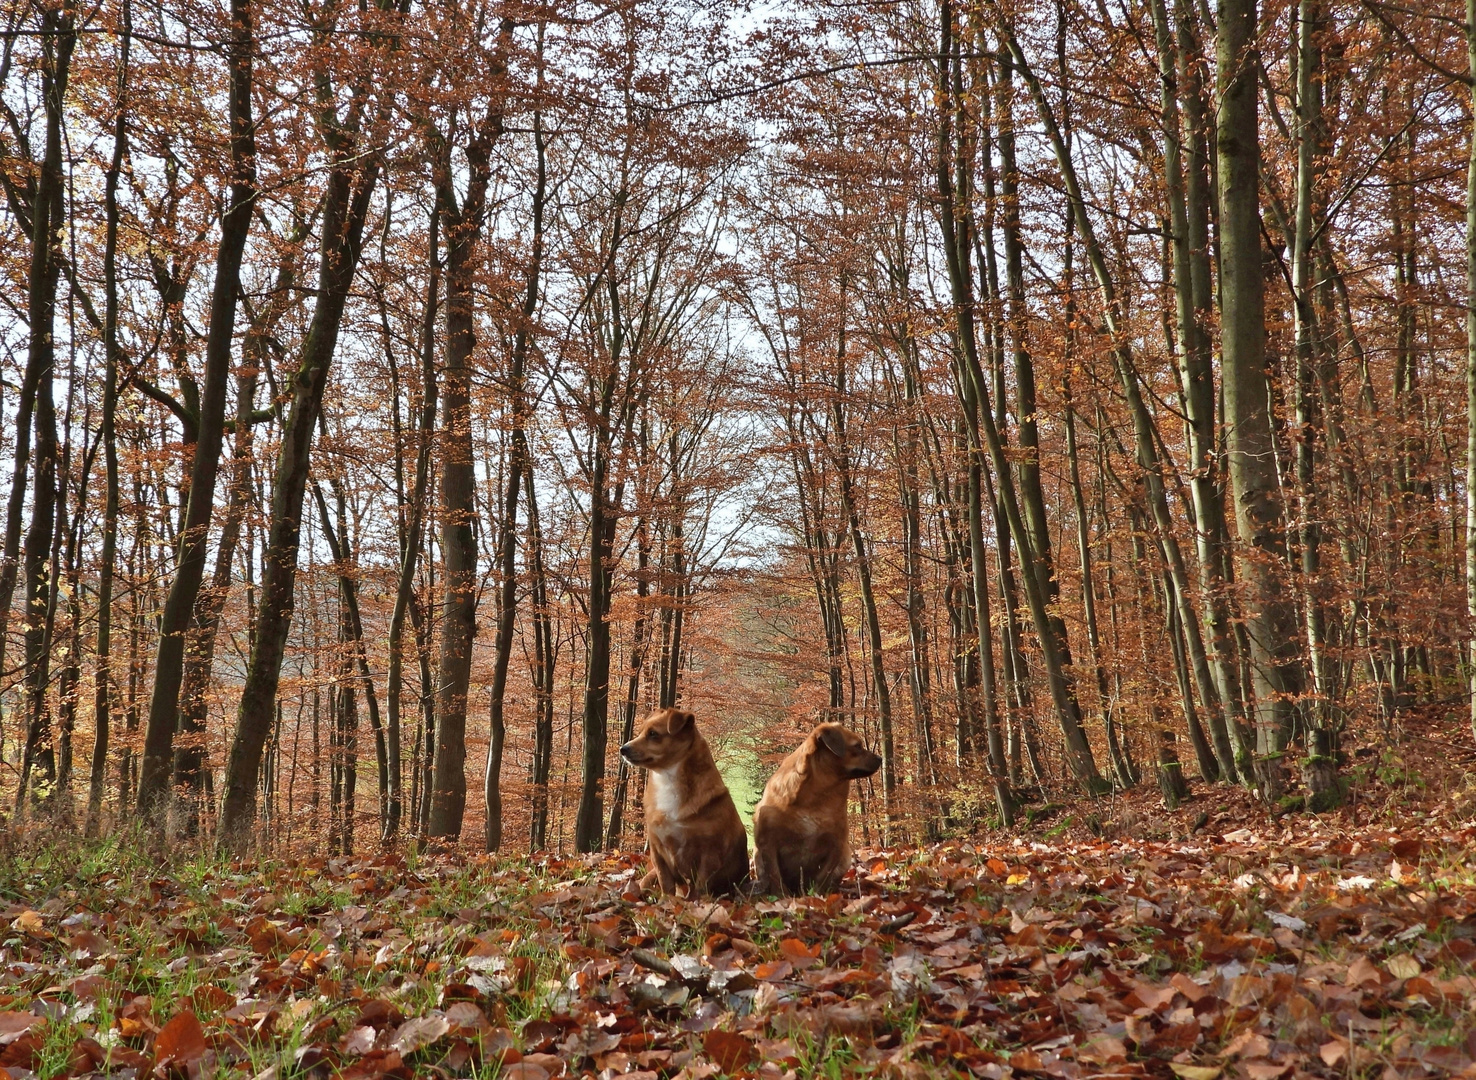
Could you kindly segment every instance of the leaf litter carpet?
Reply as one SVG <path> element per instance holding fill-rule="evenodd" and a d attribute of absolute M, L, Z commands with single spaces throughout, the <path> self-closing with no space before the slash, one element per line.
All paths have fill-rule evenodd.
<path fill-rule="evenodd" d="M 153 881 L 147 861 L 79 859 L 64 870 L 37 857 L 0 871 L 0 1064 L 12 1078 L 98 1075 L 165 1080 L 498 1076 L 511 1080 L 585 1076 L 650 1080 L 732 1077 L 1174 1077 L 1189 1080 L 1476 1075 L 1476 893 L 1470 864 L 1476 827 L 1432 824 L 1401 830 L 1303 818 L 1253 827 L 1163 840 L 1016 840 L 863 853 L 837 896 L 717 903 L 640 895 L 638 856 L 521 860 L 387 856 L 287 862 L 186 864 Z"/>

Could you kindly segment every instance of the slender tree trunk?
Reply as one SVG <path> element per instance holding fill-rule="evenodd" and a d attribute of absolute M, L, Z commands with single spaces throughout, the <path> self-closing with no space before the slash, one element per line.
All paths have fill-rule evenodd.
<path fill-rule="evenodd" d="M 206 345 L 204 378 L 198 413 L 198 439 L 193 451 L 188 504 L 180 537 L 176 571 L 161 617 L 153 689 L 141 765 L 137 812 L 154 830 L 164 828 L 174 764 L 173 742 L 179 719 L 179 692 L 183 674 L 186 640 L 208 553 L 208 536 L 224 430 L 224 417 L 243 256 L 254 212 L 256 192 L 254 121 L 251 112 L 252 66 L 255 47 L 252 0 L 232 0 L 229 113 L 232 178 L 229 203 L 222 217 Z"/>
<path fill-rule="evenodd" d="M 1188 430 L 1191 499 L 1194 510 L 1202 618 L 1215 692 L 1230 719 L 1222 723 L 1211 710 L 1211 731 L 1221 775 L 1233 782 L 1240 776 L 1236 748 L 1246 745 L 1244 709 L 1221 571 L 1225 541 L 1225 519 L 1215 457 L 1215 389 L 1210 340 L 1206 327 L 1212 311 L 1208 225 L 1210 196 L 1205 144 L 1203 86 L 1193 14 L 1185 0 L 1176 0 L 1176 29 L 1171 29 L 1164 0 L 1153 0 L 1152 8 L 1159 54 L 1165 175 L 1173 258 L 1178 356 Z M 1193 632 L 1187 635 L 1193 649 Z"/>
<path fill-rule="evenodd" d="M 957 338 L 955 389 L 969 432 L 969 497 L 968 508 L 971 561 L 973 565 L 975 625 L 981 677 L 981 693 L 992 783 L 1002 822 L 1012 826 L 1017 809 L 1009 785 L 997 713 L 987 578 L 987 558 L 982 537 L 982 457 L 986 444 L 998 470 L 1003 457 L 979 361 L 975 332 L 972 275 L 969 266 L 972 244 L 972 191 L 970 167 L 973 145 L 963 124 L 962 62 L 951 0 L 944 0 L 939 58 L 940 86 L 937 177 L 942 232 L 948 268 Z M 980 438 L 980 417 L 989 435 Z M 1011 521 L 1019 525 L 1018 512 Z"/>
<path fill-rule="evenodd" d="M 647 515 L 652 495 L 648 481 L 650 475 L 649 422 L 643 415 L 638 449 L 638 486 L 637 501 L 640 515 L 635 528 L 638 551 L 636 573 L 636 613 L 628 664 L 627 688 L 623 710 L 621 742 L 628 742 L 633 736 L 639 701 L 640 681 L 645 662 L 650 574 L 650 527 Z M 629 787 L 630 767 L 622 756 L 619 760 L 616 780 L 605 838 L 605 850 L 617 850 L 620 842 Z"/>
<path fill-rule="evenodd" d="M 353 693 L 356 683 L 362 686 L 375 744 L 381 836 L 387 835 L 389 807 L 389 784 L 388 751 L 364 640 L 363 622 L 358 602 L 357 563 L 347 530 L 346 500 L 340 483 L 335 478 L 331 481 L 336 501 L 336 527 L 320 487 L 315 482 L 314 491 L 324 535 L 336 567 L 339 584 L 339 602 L 342 607 L 340 641 L 347 657 L 339 682 L 339 694 Z M 351 700 L 344 717 L 353 721 L 346 734 L 357 750 L 357 705 Z M 349 765 L 356 780 L 356 769 L 352 760 Z"/>
<path fill-rule="evenodd" d="M 99 434 L 105 461 L 105 492 L 102 547 L 98 575 L 98 609 L 95 652 L 96 660 L 94 691 L 94 736 L 85 831 L 90 838 L 102 830 L 102 809 L 111 731 L 112 693 L 112 609 L 120 496 L 116 439 L 116 414 L 120 349 L 118 339 L 119 303 L 116 261 L 119 217 L 117 191 L 127 150 L 128 84 L 132 29 L 130 0 L 123 1 L 116 85 L 112 156 L 105 180 L 104 319 L 104 382 Z M 3 667 L 4 610 L 9 608 L 9 594 L 0 595 L 0 671 Z"/>
<path fill-rule="evenodd" d="M 526 430 L 530 409 L 526 392 L 526 365 L 531 340 L 533 319 L 538 307 L 543 247 L 544 205 L 547 191 L 545 153 L 541 114 L 535 114 L 534 133 L 537 168 L 533 205 L 532 246 L 521 318 L 514 339 L 508 383 L 512 426 L 510 451 L 497 552 L 500 591 L 490 701 L 490 741 L 484 777 L 484 794 L 486 809 L 485 849 L 490 852 L 501 850 L 503 829 L 501 771 L 505 736 L 503 708 L 515 633 L 517 585 L 516 562 L 516 523 L 519 493 L 529 459 Z"/>
<path fill-rule="evenodd" d="M 663 629 L 658 705 L 662 708 L 675 708 L 678 698 L 685 617 L 685 601 L 688 579 L 685 544 L 686 499 L 682 487 L 677 433 L 673 431 L 669 440 L 671 483 L 669 529 L 666 546 L 670 553 L 670 569 L 667 576 L 669 585 L 664 588 Z"/>
<path fill-rule="evenodd" d="M 442 198 L 448 236 L 445 367 L 443 371 L 444 417 L 440 438 L 441 472 L 440 482 L 444 592 L 441 622 L 439 673 L 437 679 L 435 736 L 427 835 L 456 838 L 461 832 L 466 799 L 465 736 L 473 641 L 476 634 L 477 566 L 474 494 L 475 483 L 471 415 L 471 358 L 474 346 L 473 297 L 474 256 L 480 231 L 480 205 L 473 209 L 471 195 L 461 215 Z"/>
<path fill-rule="evenodd" d="M 974 332 L 972 279 L 968 264 L 971 245 L 967 190 L 953 180 L 951 124 L 948 111 L 956 106 L 944 102 L 940 135 L 940 159 L 938 173 L 944 244 L 964 378 L 971 381 L 978 405 L 976 413 L 999 486 L 999 494 L 1011 531 L 1019 546 L 1022 567 L 1039 566 L 1032 548 L 1003 444 L 990 404 L 989 390 L 982 371 Z M 1040 574 L 1028 572 L 1023 575 L 1027 601 L 1037 633 L 1055 711 L 1066 745 L 1065 760 L 1078 784 L 1091 795 L 1105 794 L 1111 787 L 1099 774 L 1082 722 L 1080 706 L 1069 672 L 1069 653 L 1063 640 L 1057 637 Z M 944 70 L 956 69 L 961 63 L 952 44 L 954 16 L 950 6 L 944 6 Z M 962 98 L 962 86 L 945 88 L 956 102 Z M 959 163 L 967 159 L 960 151 Z"/>
<path fill-rule="evenodd" d="M 416 429 L 415 478 L 402 533 L 395 597 L 388 630 L 387 708 L 388 712 L 388 757 L 390 800 L 384 842 L 390 842 L 398 835 L 402 813 L 401 708 L 405 622 L 414 605 L 414 591 L 422 544 L 426 508 L 429 499 L 430 465 L 437 401 L 434 338 L 440 277 L 438 255 L 440 208 L 438 203 L 431 208 L 428 241 L 428 280 L 421 331 L 421 403 Z M 419 808 L 420 774 L 418 749 L 412 756 L 412 817 L 417 828 L 421 819 Z"/>
<path fill-rule="evenodd" d="M 629 196 L 628 175 L 622 172 L 609 227 L 609 251 L 602 271 L 609 333 L 606 354 L 591 375 L 591 419 L 594 429 L 591 441 L 588 573 L 589 577 L 586 674 L 582 726 L 583 737 L 580 799 L 575 826 L 575 842 L 578 852 L 596 851 L 604 836 L 603 788 L 606 761 L 611 643 L 610 611 L 615 563 L 615 537 L 619 519 L 621 484 L 611 488 L 615 445 L 615 400 L 623 366 L 629 364 L 629 380 L 636 378 L 634 359 L 625 357 L 627 345 L 622 299 L 617 275 L 617 257 L 624 238 L 624 210 Z M 624 405 L 630 405 L 631 394 L 628 386 Z"/>
<path fill-rule="evenodd" d="M 32 208 L 31 250 L 27 300 L 28 345 L 26 379 L 34 385 L 34 478 L 31 517 L 22 552 L 25 588 L 25 700 L 26 730 L 17 795 L 17 812 L 24 811 L 33 766 L 39 770 L 38 796 L 48 799 L 56 781 L 55 756 L 47 698 L 49 682 L 50 616 L 56 583 L 48 567 L 54 537 L 59 453 L 53 390 L 55 354 L 54 328 L 57 286 L 62 258 L 64 179 L 63 172 L 63 119 L 70 64 L 76 40 L 75 13 L 69 8 L 47 8 L 42 15 L 42 94 L 45 117 L 45 147 Z M 21 436 L 17 435 L 17 467 L 21 472 Z"/>
<path fill-rule="evenodd" d="M 473 287 L 475 236 L 480 230 L 480 211 L 474 226 L 448 213 L 446 329 L 446 360 L 443 373 L 444 423 L 440 437 L 442 537 L 444 595 L 441 623 L 441 644 L 436 700 L 436 730 L 427 835 L 456 838 L 460 834 L 466 801 L 465 736 L 473 641 L 476 633 L 477 547 L 474 525 L 474 460 L 471 419 L 471 356 L 473 349 Z"/>
<path fill-rule="evenodd" d="M 855 557 L 859 586 L 867 627 L 871 668 L 879 721 L 882 764 L 882 782 L 885 815 L 891 819 L 896 782 L 896 768 L 890 692 L 884 665 L 882 636 L 878 609 L 872 581 L 871 562 L 855 496 L 845 414 L 847 356 L 844 327 L 841 332 L 837 360 L 836 393 L 832 407 L 833 425 L 837 442 L 835 456 L 840 494 Z"/>
<path fill-rule="evenodd" d="M 921 504 L 918 460 L 921 453 L 921 433 L 919 380 L 914 377 L 916 342 L 908 331 L 902 335 L 898 348 L 904 353 L 902 379 L 904 417 L 894 439 L 903 529 L 903 550 L 910 651 L 910 682 L 918 760 L 918 783 L 934 788 L 938 783 L 932 707 L 931 665 L 924 593 Z"/>
<path fill-rule="evenodd" d="M 1468 339 L 1467 375 L 1467 418 L 1468 424 L 1466 485 L 1467 503 L 1465 546 L 1465 571 L 1468 612 L 1476 631 L 1476 90 L 1472 90 L 1472 126 L 1469 134 L 1466 223 L 1467 286 L 1468 294 L 1466 326 Z M 1466 39 L 1468 58 L 1468 78 L 1476 81 L 1476 0 L 1466 0 Z M 1469 669 L 1472 731 L 1476 736 L 1476 635 L 1470 643 Z"/>
<path fill-rule="evenodd" d="M 211 679 L 218 631 L 230 590 L 236 556 L 246 512 L 252 500 L 254 424 L 273 415 L 270 411 L 258 415 L 254 406 L 257 383 L 270 358 L 267 340 L 274 332 L 276 324 L 292 302 L 291 294 L 296 278 L 296 248 L 306 237 L 310 222 L 300 221 L 291 238 L 289 252 L 279 267 L 272 297 L 249 326 L 242 344 L 243 362 L 236 376 L 236 413 L 234 423 L 231 475 L 227 507 L 217 544 L 216 561 L 210 584 L 198 594 L 188 635 L 179 695 L 179 728 L 174 750 L 173 781 L 176 790 L 175 829 L 190 838 L 198 834 L 208 772 L 205 745 L 209 685 Z"/>
<path fill-rule="evenodd" d="M 81 528 L 86 511 L 87 475 L 90 471 L 91 456 L 86 454 L 76 486 L 78 490 L 75 511 L 67 521 L 67 492 L 71 478 L 72 404 L 69 400 L 63 432 L 63 464 L 59 486 L 58 515 L 58 531 L 64 539 L 64 547 L 59 564 L 54 558 L 58 580 L 65 578 L 65 588 L 58 591 L 66 596 L 67 622 L 67 649 L 64 663 L 58 679 L 58 706 L 57 789 L 61 802 L 60 810 L 64 820 L 70 822 L 74 809 L 71 788 L 77 703 L 81 677 L 82 582 L 78 563 Z M 75 390 L 77 383 L 74 370 L 69 379 L 69 395 Z M 51 600 L 54 608 L 61 603 L 59 594 Z"/>
<path fill-rule="evenodd" d="M 582 789 L 576 825 L 575 847 L 582 852 L 596 851 L 602 839 L 604 821 L 602 792 L 605 766 L 611 650 L 609 612 L 612 593 L 617 509 L 610 501 L 608 472 L 611 462 L 608 413 L 605 409 L 602 429 L 595 435 L 597 445 L 592 479 L 590 524 L 588 653 L 583 726 Z M 613 384 L 614 372 L 607 376 Z"/>
<path fill-rule="evenodd" d="M 1314 307 L 1313 265 L 1316 255 L 1312 237 L 1320 222 L 1315 191 L 1315 176 L 1322 145 L 1322 68 L 1321 57 L 1322 9 L 1319 0 L 1302 0 L 1297 11 L 1297 118 L 1298 164 L 1292 271 L 1296 352 L 1295 393 L 1299 553 L 1308 665 L 1314 694 L 1305 706 L 1309 726 L 1318 736 L 1308 740 L 1308 763 L 1304 770 L 1310 804 L 1318 811 L 1329 809 L 1340 800 L 1335 763 L 1336 734 L 1331 721 L 1332 692 L 1326 621 L 1320 578 L 1321 529 L 1315 453 L 1317 384 L 1323 362 Z"/>
<path fill-rule="evenodd" d="M 436 165 L 435 183 L 447 229 L 445 383 L 444 425 L 441 436 L 442 553 L 444 561 L 444 592 L 436 705 L 437 712 L 428 836 L 456 838 L 462 830 L 467 790 L 465 733 L 476 622 L 478 552 L 475 527 L 475 472 L 471 402 L 472 357 L 475 348 L 474 295 L 487 193 L 491 177 L 490 152 L 502 133 L 507 87 L 496 85 L 488 109 L 464 149 L 468 177 L 467 190 L 459 205 L 455 193 L 450 140 L 438 139 L 443 152 Z M 513 22 L 502 20 L 491 72 L 494 83 L 502 83 Z M 515 515 L 517 469 L 509 467 L 511 499 Z M 500 752 L 500 733 L 493 733 Z"/>
<path fill-rule="evenodd" d="M 1220 0 L 1216 54 L 1220 103 L 1217 128 L 1220 215 L 1222 356 L 1229 469 L 1240 542 L 1239 572 L 1246 585 L 1245 618 L 1256 703 L 1256 773 L 1263 799 L 1275 803 L 1283 789 L 1281 758 L 1291 723 L 1291 703 L 1300 689 L 1293 615 L 1276 567 L 1285 564 L 1285 545 L 1265 368 L 1265 317 L 1259 206 L 1258 58 L 1255 40 L 1257 0 Z"/>
<path fill-rule="evenodd" d="M 1076 512 L 1078 549 L 1082 578 L 1083 612 L 1111 762 L 1119 785 L 1125 789 L 1133 787 L 1136 780 L 1119 743 L 1116 722 L 1116 702 L 1108 684 L 1098 624 L 1090 538 L 1090 523 L 1087 513 L 1081 479 L 1074 410 L 1068 381 L 1065 385 L 1065 401 L 1064 411 L 1070 483 Z"/>
<path fill-rule="evenodd" d="M 525 463 L 524 476 L 528 526 L 528 555 L 531 591 L 530 605 L 533 618 L 535 639 L 533 680 L 536 700 L 534 749 L 532 768 L 533 802 L 530 835 L 530 849 L 536 851 L 546 847 L 549 804 L 549 780 L 552 761 L 556 648 L 548 605 L 546 576 L 543 560 L 542 537 L 531 461 Z"/>
<path fill-rule="evenodd" d="M 283 656 L 292 613 L 303 501 L 308 477 L 310 449 L 347 300 L 362 249 L 364 226 L 379 174 L 379 150 L 372 149 L 360 155 L 355 131 L 334 127 L 329 140 L 334 162 L 327 181 L 321 232 L 322 255 L 316 307 L 302 349 L 300 365 L 291 382 L 293 398 L 279 449 L 257 627 L 226 770 L 226 787 L 219 827 L 219 844 L 228 851 L 245 848 L 256 816 L 257 777 L 272 724 Z"/>

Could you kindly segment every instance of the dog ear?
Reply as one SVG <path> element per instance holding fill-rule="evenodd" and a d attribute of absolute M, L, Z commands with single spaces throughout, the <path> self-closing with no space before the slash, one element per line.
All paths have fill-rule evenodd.
<path fill-rule="evenodd" d="M 695 723 L 695 717 L 693 713 L 672 709 L 668 718 L 667 729 L 669 735 L 675 735 L 688 726 Z"/>
<path fill-rule="evenodd" d="M 840 727 L 830 726 L 821 731 L 819 742 L 839 758 L 844 758 L 848 751 L 844 731 Z"/>

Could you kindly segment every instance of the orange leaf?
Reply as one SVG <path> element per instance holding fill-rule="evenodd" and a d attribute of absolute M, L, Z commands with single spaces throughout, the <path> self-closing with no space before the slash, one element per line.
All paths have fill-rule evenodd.
<path fill-rule="evenodd" d="M 189 999 L 196 1013 L 201 1014 L 219 1013 L 234 1007 L 236 1001 L 235 997 L 226 991 L 212 984 L 203 984 L 194 990 Z"/>
<path fill-rule="evenodd" d="M 155 1051 L 159 1065 L 174 1062 L 186 1065 L 201 1058 L 208 1049 L 203 1029 L 196 1015 L 190 1011 L 182 1011 L 162 1027 L 155 1039 Z"/>
<path fill-rule="evenodd" d="M 732 1074 L 751 1063 L 755 1049 L 752 1043 L 739 1034 L 718 1030 L 713 1030 L 706 1033 L 703 1039 L 703 1045 L 707 1054 L 725 1073 Z"/>
<path fill-rule="evenodd" d="M 798 938 L 787 938 L 780 942 L 780 950 L 789 960 L 807 960 L 818 959 L 820 955 L 820 945 L 808 946 Z"/>

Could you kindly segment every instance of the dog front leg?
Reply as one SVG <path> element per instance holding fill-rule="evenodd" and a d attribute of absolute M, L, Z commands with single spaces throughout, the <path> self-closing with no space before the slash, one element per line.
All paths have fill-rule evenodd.
<path fill-rule="evenodd" d="M 761 895 L 783 895 L 784 890 L 782 876 L 780 872 L 776 851 L 765 846 L 756 846 L 755 857 L 756 882 L 754 888 L 754 892 Z"/>
<path fill-rule="evenodd" d="M 663 858 L 659 850 L 652 848 L 651 857 L 652 868 L 642 880 L 641 884 L 642 890 L 648 890 L 657 885 L 664 894 L 671 895 L 675 893 L 676 879 L 674 872 L 667 859 Z"/>
<path fill-rule="evenodd" d="M 658 886 L 661 880 L 659 859 L 654 849 L 649 854 L 650 869 L 647 874 L 642 877 L 640 883 L 640 889 L 644 892 Z"/>

